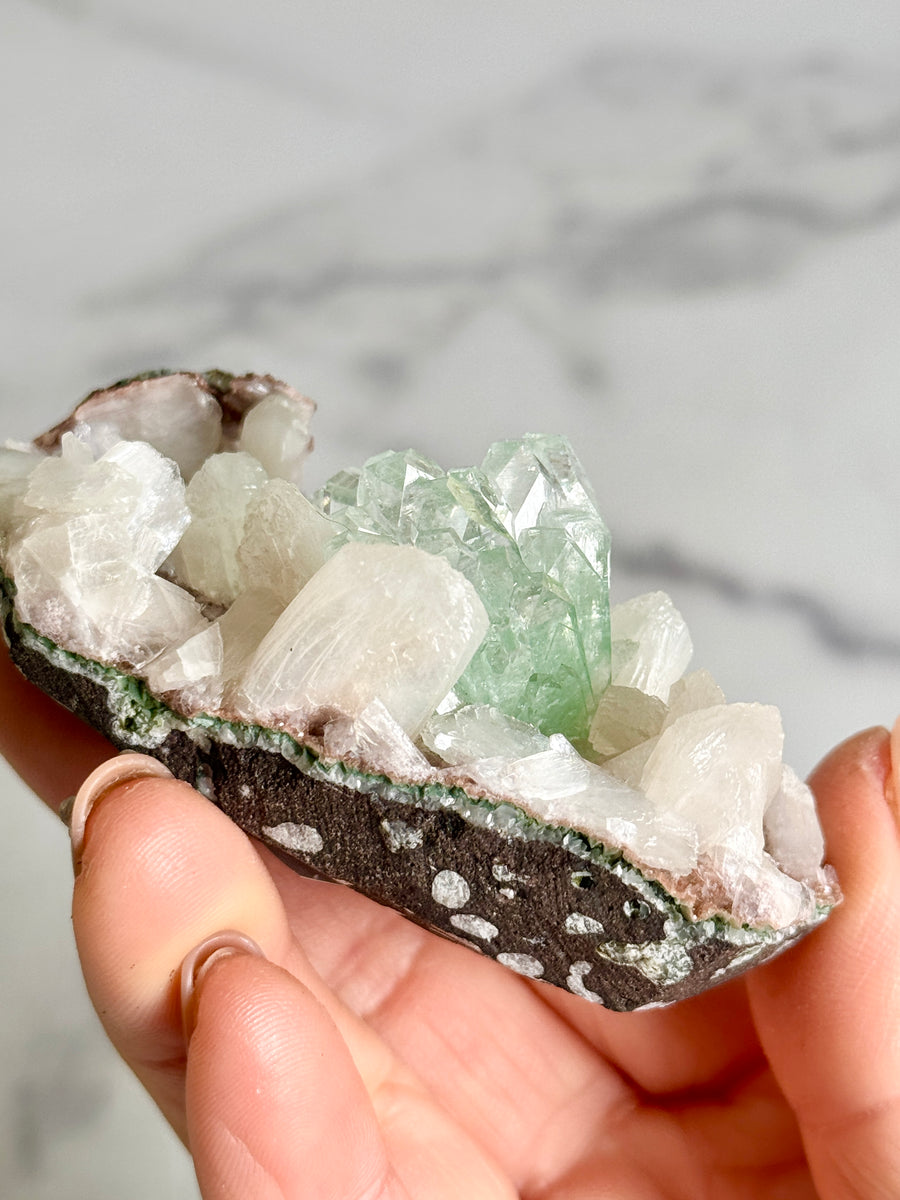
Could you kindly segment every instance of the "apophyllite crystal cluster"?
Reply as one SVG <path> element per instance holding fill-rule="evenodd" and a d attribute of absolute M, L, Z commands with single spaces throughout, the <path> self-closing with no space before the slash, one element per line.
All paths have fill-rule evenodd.
<path fill-rule="evenodd" d="M 785 931 L 816 922 L 837 899 L 810 791 L 782 761 L 783 734 L 778 709 L 758 703 L 729 703 L 705 669 L 686 673 L 693 648 L 684 622 L 668 596 L 657 591 L 609 608 L 609 535 L 572 447 L 560 436 L 532 435 L 491 445 L 480 467 L 446 470 L 413 451 L 382 453 L 357 470 L 341 472 L 309 499 L 299 490 L 314 405 L 296 391 L 266 376 L 159 374 L 93 393 L 67 421 L 29 446 L 7 446 L 0 458 L 0 545 L 17 627 L 33 631 L 45 644 L 135 680 L 187 731 L 252 729 L 276 732 L 313 754 L 318 772 L 340 763 L 346 785 L 365 792 L 365 777 L 427 797 L 464 798 L 483 824 L 555 831 L 635 870 L 674 901 L 687 920 Z M 650 959 L 621 942 L 608 942 L 599 955 L 647 973 Z M 453 927 L 469 934 L 498 926 L 475 913 Z M 602 921 L 569 913 L 581 933 Z M 317 843 L 296 820 L 289 839 Z"/>

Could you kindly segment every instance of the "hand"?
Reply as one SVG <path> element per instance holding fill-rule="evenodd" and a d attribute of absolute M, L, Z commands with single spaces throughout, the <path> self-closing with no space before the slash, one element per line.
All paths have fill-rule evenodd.
<path fill-rule="evenodd" d="M 341 887 L 298 877 L 183 783 L 150 778 L 120 785 L 103 796 L 90 815 L 73 904 L 74 927 L 88 988 L 111 1039 L 192 1151 L 203 1196 L 254 1200 L 272 1197 L 369 1200 L 512 1200 L 658 1200 L 751 1200 L 886 1200 L 900 1196 L 900 1043 L 896 1035 L 900 984 L 900 843 L 888 732 L 876 728 L 834 750 L 813 776 L 828 842 L 847 899 L 825 925 L 779 959 L 717 990 L 667 1010 L 616 1015 L 543 984 L 526 981 Z M 26 780 L 54 807 L 110 752 L 110 746 L 19 678 L 4 655 L 0 661 L 1 747 Z M 253 937 L 266 956 L 238 953 L 210 957 L 189 1000 L 186 1047 L 178 988 L 179 964 L 210 935 L 228 927 Z"/>

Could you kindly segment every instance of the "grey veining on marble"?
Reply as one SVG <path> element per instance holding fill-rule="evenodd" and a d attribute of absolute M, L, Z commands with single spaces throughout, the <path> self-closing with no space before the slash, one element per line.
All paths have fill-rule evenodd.
<path fill-rule="evenodd" d="M 51 424 L 92 386 L 156 365 L 270 370 L 319 400 L 310 483 L 384 448 L 414 445 L 449 465 L 480 460 L 489 441 L 531 429 L 565 432 L 575 442 L 614 535 L 614 595 L 664 586 L 686 614 L 696 643 L 695 663 L 710 667 L 732 699 L 768 699 L 783 707 L 790 759 L 804 772 L 833 743 L 862 725 L 893 720 L 900 697 L 899 387 L 900 383 L 900 28 L 892 3 L 738 4 L 727 23 L 707 0 L 603 6 L 526 0 L 423 9 L 409 0 L 364 4 L 138 4 L 136 0 L 9 0 L 0 17 L 1 145 L 8 175 L 3 193 L 0 388 L 4 435 L 23 438 Z M 64 836 L 6 771 L 3 807 L 15 869 L 2 885 L 7 970 L 2 978 L 0 1148 L 12 1200 L 196 1195 L 188 1163 L 103 1042 L 79 981 L 69 927 Z"/>
<path fill-rule="evenodd" d="M 648 580 L 666 578 L 676 590 L 679 584 L 692 584 L 706 590 L 726 604 L 795 616 L 827 651 L 849 658 L 877 660 L 900 666 L 900 633 L 880 635 L 832 610 L 813 593 L 787 587 L 768 587 L 755 583 L 752 577 L 733 574 L 712 564 L 679 556 L 671 547 L 659 543 L 635 551 L 626 547 L 618 552 L 619 568 L 623 567 L 632 575 L 644 577 Z"/>

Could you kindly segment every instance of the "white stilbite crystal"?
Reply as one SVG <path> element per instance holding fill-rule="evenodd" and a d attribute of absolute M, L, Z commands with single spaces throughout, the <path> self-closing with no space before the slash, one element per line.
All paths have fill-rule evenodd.
<path fill-rule="evenodd" d="M 447 713 L 437 712 L 430 717 L 420 732 L 419 739 L 422 744 L 449 765 L 454 766 L 477 760 L 497 757 L 515 759 L 539 752 L 549 747 L 549 739 L 533 726 L 514 719 L 487 705 L 467 705 Z"/>
<path fill-rule="evenodd" d="M 662 724 L 667 727 L 680 717 L 690 712 L 725 704 L 724 693 L 707 670 L 701 668 L 672 683 L 668 698 L 668 711 Z"/>
<path fill-rule="evenodd" d="M 392 779 L 415 783 L 423 783 L 432 779 L 434 774 L 432 766 L 383 704 L 375 699 L 354 717 L 342 716 L 326 724 L 323 735 L 324 758 L 336 761 L 357 761 L 375 769 Z"/>
<path fill-rule="evenodd" d="M 214 712 L 221 702 L 223 693 L 223 645 L 221 631 L 215 623 L 178 645 L 165 651 L 144 668 L 144 678 L 151 691 L 156 695 L 178 692 L 178 705 L 188 711 Z"/>
<path fill-rule="evenodd" d="M 95 453 L 70 432 L 62 436 L 59 455 L 44 457 L 30 473 L 25 493 L 22 498 L 24 515 L 33 517 L 43 513 L 52 519 L 62 518 L 64 514 L 78 512 L 90 515 L 95 499 L 102 500 L 103 468 L 95 469 Z M 134 481 L 123 480 L 122 493 L 130 498 L 134 493 Z M 184 490 L 182 485 L 181 492 L 182 500 Z"/>
<path fill-rule="evenodd" d="M 215 623 L 220 631 L 223 644 L 223 664 L 222 669 L 225 702 L 230 703 L 233 690 L 242 678 L 247 666 L 263 640 L 281 615 L 285 607 L 280 598 L 272 591 L 266 588 L 252 588 L 241 593 L 229 608 Z"/>
<path fill-rule="evenodd" d="M 819 878 L 825 852 L 824 838 L 817 816 L 814 797 L 810 789 L 789 766 L 783 765 L 780 787 L 766 809 L 764 819 L 766 849 L 782 870 L 796 879 L 811 883 Z"/>
<path fill-rule="evenodd" d="M 647 866 L 685 874 L 696 864 L 697 844 L 691 822 L 678 813 L 656 813 L 645 795 L 598 766 L 583 759 L 563 735 L 552 735 L 547 750 L 515 760 L 496 758 L 465 764 L 465 773 L 487 791 L 513 798 L 530 814 L 551 825 L 582 831 L 606 846 L 623 848 Z"/>
<path fill-rule="evenodd" d="M 124 560 L 122 541 L 113 529 L 104 530 L 94 522 L 77 516 L 64 525 L 37 529 L 10 552 L 9 567 L 17 585 L 16 606 L 21 618 L 55 643 L 95 661 L 139 669 L 172 643 L 196 633 L 206 625 L 198 604 L 185 590 Z M 85 549 L 90 547 L 90 558 L 85 558 Z"/>
<path fill-rule="evenodd" d="M 658 696 L 644 693 L 637 688 L 611 684 L 602 695 L 594 714 L 589 733 L 590 744 L 599 757 L 608 758 L 618 755 L 659 733 L 667 716 L 667 706 Z"/>
<path fill-rule="evenodd" d="M 20 506 L 21 517 L 32 520 L 22 529 L 25 537 L 34 528 L 63 523 L 73 517 L 80 517 L 123 538 L 123 556 L 152 571 L 159 567 L 185 530 L 189 520 L 183 483 L 175 464 L 146 444 L 119 442 L 95 462 L 90 448 L 78 442 L 72 433 L 63 436 L 60 457 L 44 457 L 31 472 Z"/>
<path fill-rule="evenodd" d="M 605 770 L 613 774 L 634 788 L 640 789 L 645 766 L 658 741 L 658 735 L 644 741 L 616 756 L 605 760 L 603 764 Z"/>
<path fill-rule="evenodd" d="M 187 488 L 186 497 L 191 516 L 191 523 L 169 560 L 168 567 L 181 584 L 208 600 L 228 607 L 243 588 L 237 554 L 244 532 L 245 519 L 251 502 L 266 482 L 266 473 L 258 461 L 247 453 L 221 453 L 209 458 L 196 473 Z"/>
<path fill-rule="evenodd" d="M 692 645 L 686 624 L 668 596 L 661 591 L 641 595 L 613 607 L 610 614 L 612 645 L 612 683 L 637 689 L 666 702 L 672 684 L 683 675 L 692 655 Z"/>
<path fill-rule="evenodd" d="M 7 563 L 17 585 L 17 608 L 22 618 L 56 643 L 102 662 L 142 666 L 168 645 L 196 633 L 206 624 L 197 604 L 186 592 L 154 574 L 190 520 L 184 500 L 184 486 L 175 464 L 144 443 L 119 443 L 94 463 L 90 449 L 69 433 L 63 437 L 60 457 L 45 457 L 32 471 L 18 509 L 25 519 Z"/>
<path fill-rule="evenodd" d="M 322 710 L 356 716 L 377 698 L 411 738 L 459 676 L 485 635 L 488 616 L 472 585 L 444 560 L 412 547 L 349 542 L 317 572 L 277 621 L 250 663 L 242 685 L 245 701 L 259 718 L 296 724 L 315 719 Z"/>
<path fill-rule="evenodd" d="M 297 485 L 301 482 L 303 464 L 312 445 L 309 429 L 315 406 L 312 401 L 296 392 L 273 391 L 252 408 L 243 419 L 238 448 L 251 454 L 261 463 L 270 476 L 285 479 Z"/>
<path fill-rule="evenodd" d="M 696 829 L 700 853 L 733 852 L 741 863 L 760 860 L 764 849 L 763 814 L 781 784 L 781 760 L 783 737 L 780 715 L 776 707 L 758 704 L 736 703 L 709 708 L 683 715 L 661 733 L 644 767 L 640 785 L 659 814 L 673 813 L 691 821 Z"/>
<path fill-rule="evenodd" d="M 86 615 L 92 617 L 94 630 L 104 631 L 107 639 L 101 645 L 105 653 L 85 650 L 86 656 L 104 661 L 123 662 L 137 671 L 174 640 L 181 640 L 205 628 L 207 622 L 195 600 L 179 586 L 159 577 L 126 568 L 105 597 L 95 593 L 94 599 L 104 601 L 85 608 Z M 123 598 L 129 595 L 128 608 Z"/>
<path fill-rule="evenodd" d="M 136 486 L 134 503 L 128 514 L 128 530 L 139 562 L 151 570 L 158 569 L 170 553 L 187 524 L 185 512 L 185 494 L 174 463 L 144 443 L 120 442 L 109 450 L 97 464 L 97 470 L 104 466 L 114 468 L 117 474 L 115 481 L 109 480 L 110 490 L 118 492 L 122 485 L 122 475 L 130 476 Z M 121 510 L 122 500 L 109 495 L 111 507 Z M 99 507 L 95 502 L 94 511 Z"/>
<path fill-rule="evenodd" d="M 625 715 L 620 726 L 611 728 L 611 716 L 604 712 L 604 696 L 594 721 L 591 744 L 602 758 L 610 745 L 627 746 L 612 757 L 604 758 L 604 768 L 632 786 L 640 789 L 645 766 L 657 743 L 659 734 L 685 714 L 725 703 L 724 695 L 708 671 L 700 669 L 675 681 L 671 686 L 668 705 L 644 693 L 636 693 L 643 698 L 635 703 L 635 689 L 624 689 L 612 684 L 609 690 L 615 698 L 618 693 L 626 693 L 626 700 L 633 700 L 631 720 Z M 614 711 L 617 715 L 625 705 L 620 699 Z"/>
<path fill-rule="evenodd" d="M 309 502 L 295 485 L 277 477 L 265 482 L 249 503 L 243 529 L 243 535 L 237 554 L 241 582 L 244 587 L 264 586 L 276 593 L 286 606 L 325 562 L 327 545 L 332 541 L 337 527 Z"/>
<path fill-rule="evenodd" d="M 172 645 L 144 668 L 143 677 L 153 694 L 167 695 L 176 708 L 184 712 L 213 712 L 230 704 L 234 685 L 261 642 L 285 607 L 272 592 L 264 589 L 253 589 L 242 593 L 226 612 L 200 632 L 181 643 Z"/>
<path fill-rule="evenodd" d="M 582 795 L 591 786 L 591 765 L 575 751 L 570 742 L 561 735 L 552 735 L 547 741 L 547 749 L 511 760 L 501 756 L 466 764 L 466 771 L 480 784 L 501 794 L 515 796 L 525 802 L 531 811 L 545 819 L 562 812 L 559 805 Z M 610 786 L 621 792 L 625 790 L 619 781 L 610 781 Z M 539 814 L 534 811 L 537 806 L 541 809 Z"/>
<path fill-rule="evenodd" d="M 221 410 L 214 396 L 192 376 L 184 373 L 146 380 L 141 380 L 95 394 L 82 403 L 76 411 L 72 428 L 77 437 L 91 448 L 95 455 L 103 454 L 118 441 L 146 442 L 177 463 L 185 479 L 189 479 L 207 458 L 218 450 L 221 437 Z"/>
<path fill-rule="evenodd" d="M 16 511 L 27 488 L 29 478 L 34 469 L 45 456 L 31 447 L 19 447 L 8 444 L 0 448 L 0 551 L 4 547 L 8 538 L 15 535 L 25 517 Z"/>
<path fill-rule="evenodd" d="M 815 897 L 809 886 L 783 872 L 768 854 L 763 853 L 757 861 L 739 863 L 734 859 L 732 870 L 717 864 L 721 878 L 730 886 L 732 916 L 736 923 L 756 926 L 765 925 L 776 929 L 785 928 L 812 917 L 815 909 Z"/>

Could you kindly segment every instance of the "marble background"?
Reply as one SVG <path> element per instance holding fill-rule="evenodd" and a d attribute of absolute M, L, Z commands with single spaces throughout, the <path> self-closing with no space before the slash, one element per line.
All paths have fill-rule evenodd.
<path fill-rule="evenodd" d="M 0 22 L 3 187 L 0 191 L 0 402 L 3 436 L 24 438 L 51 424 L 92 386 L 156 365 L 272 371 L 320 401 L 311 483 L 380 449 L 413 445 L 454 466 L 479 460 L 489 440 L 529 430 L 565 431 L 576 444 L 613 531 L 615 598 L 656 586 L 670 591 L 694 631 L 697 664 L 711 667 L 731 698 L 777 702 L 786 716 L 788 760 L 805 772 L 829 746 L 860 726 L 893 720 L 900 701 L 898 394 L 900 390 L 900 28 L 894 3 L 658 1 L 591 4 L 538 0 L 342 3 L 91 0 L 4 0 Z M 83 990 L 71 942 L 67 850 L 63 828 L 4 770 L 5 869 L 0 880 L 0 1161 L 9 1200 L 143 1200 L 197 1196 L 189 1161 L 103 1040 Z"/>

